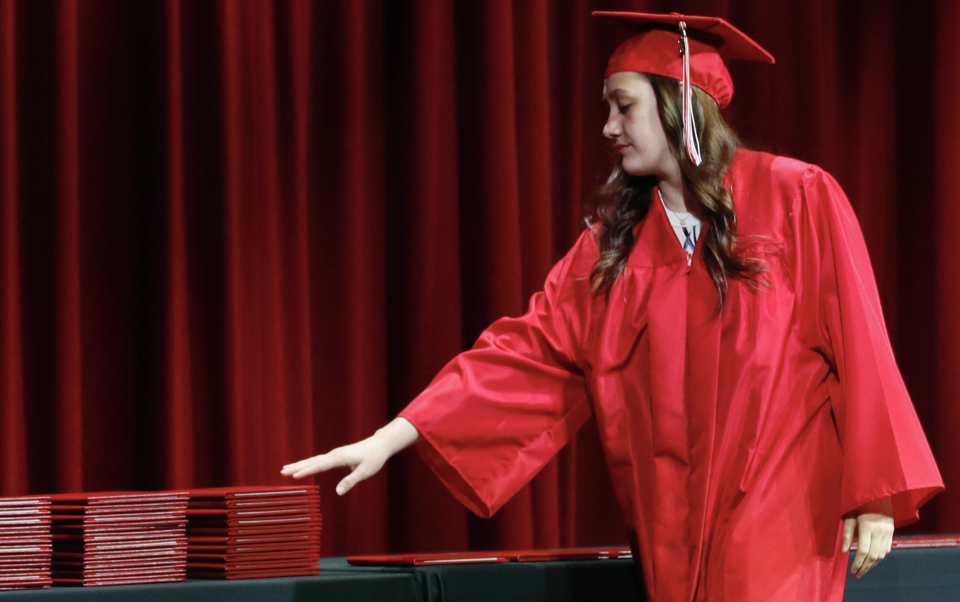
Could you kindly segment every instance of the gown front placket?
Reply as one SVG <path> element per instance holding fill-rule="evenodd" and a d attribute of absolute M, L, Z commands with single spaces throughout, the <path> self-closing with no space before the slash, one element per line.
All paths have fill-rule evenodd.
<path fill-rule="evenodd" d="M 647 244 L 657 250 L 657 285 L 650 293 L 648 337 L 654 464 L 654 493 L 653 557 L 654 588 L 658 602 L 687 602 L 696 599 L 705 540 L 709 531 L 706 521 L 708 505 L 712 502 L 710 485 L 715 432 L 721 322 L 717 310 L 717 292 L 701 258 L 708 225 L 706 221 L 691 261 L 681 247 L 661 203 L 651 203 L 651 228 L 644 228 L 642 234 L 654 238 Z"/>

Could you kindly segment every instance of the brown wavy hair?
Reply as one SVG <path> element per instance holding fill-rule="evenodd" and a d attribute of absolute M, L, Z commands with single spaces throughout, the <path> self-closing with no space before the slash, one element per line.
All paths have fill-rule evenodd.
<path fill-rule="evenodd" d="M 705 245 L 703 260 L 719 294 L 718 312 L 722 311 L 731 278 L 741 279 L 754 289 L 767 284 L 764 278 L 765 266 L 759 259 L 737 253 L 738 230 L 733 198 L 723 182 L 726 172 L 740 142 L 733 130 L 726 124 L 714 99 L 697 87 L 692 87 L 694 117 L 700 137 L 702 164 L 696 167 L 687 157 L 682 144 L 682 96 L 678 80 L 663 76 L 644 73 L 656 96 L 658 113 L 672 152 L 680 167 L 684 184 L 699 203 L 699 217 L 708 224 L 697 244 Z M 591 292 L 609 297 L 611 289 L 624 267 L 634 243 L 633 229 L 647 214 L 656 180 L 654 176 L 635 176 L 625 173 L 618 164 L 605 185 L 599 190 L 594 222 L 600 221 L 598 228 L 591 226 L 599 246 L 599 257 L 591 272 Z"/>

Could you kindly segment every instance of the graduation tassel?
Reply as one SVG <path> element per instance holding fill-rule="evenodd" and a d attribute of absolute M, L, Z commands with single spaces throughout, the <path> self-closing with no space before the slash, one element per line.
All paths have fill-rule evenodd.
<path fill-rule="evenodd" d="M 699 166 L 702 162 L 700 151 L 699 138 L 693 113 L 692 92 L 690 85 L 690 65 L 688 41 L 685 21 L 679 21 L 680 37 L 679 43 L 682 60 L 682 114 L 684 147 L 690 160 L 695 166 Z"/>

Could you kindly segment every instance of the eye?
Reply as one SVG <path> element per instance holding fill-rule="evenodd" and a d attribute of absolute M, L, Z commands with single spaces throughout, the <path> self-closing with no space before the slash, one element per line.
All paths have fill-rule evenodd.
<path fill-rule="evenodd" d="M 628 103 L 628 104 L 618 106 L 618 109 L 621 114 L 626 114 L 632 105 L 632 103 Z"/>

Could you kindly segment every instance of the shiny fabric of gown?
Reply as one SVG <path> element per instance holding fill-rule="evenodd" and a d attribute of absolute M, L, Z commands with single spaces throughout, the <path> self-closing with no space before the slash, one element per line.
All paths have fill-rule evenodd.
<path fill-rule="evenodd" d="M 660 203 L 653 203 L 640 225 L 627 264 L 607 299 L 591 295 L 589 275 L 598 253 L 594 237 L 588 230 L 549 274 L 543 292 L 535 294 L 524 317 L 499 319 L 481 335 L 473 348 L 455 357 L 402 413 L 422 434 L 421 454 L 457 498 L 480 516 L 490 516 L 537 473 L 593 413 L 596 417 L 607 463 L 651 602 L 727 601 L 842 601 L 848 554 L 840 553 L 843 516 L 876 499 L 891 495 L 897 526 L 916 521 L 918 508 L 943 485 L 892 354 L 863 237 L 847 198 L 831 176 L 815 166 L 763 153 L 738 150 L 725 180 L 734 199 L 741 235 L 740 250 L 765 262 L 767 285 L 755 291 L 739 280 L 731 280 L 725 307 L 718 315 L 718 293 L 703 264 L 705 230 L 689 263 Z"/>

